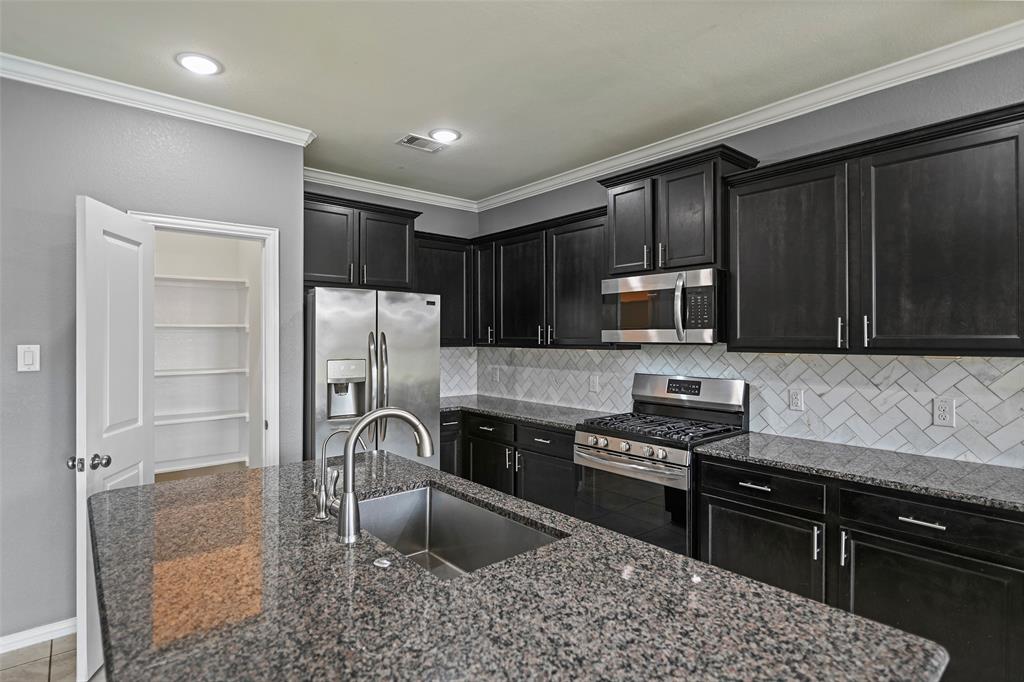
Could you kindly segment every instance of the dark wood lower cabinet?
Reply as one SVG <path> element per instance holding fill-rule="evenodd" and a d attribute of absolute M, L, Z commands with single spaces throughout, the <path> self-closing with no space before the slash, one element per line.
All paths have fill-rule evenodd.
<path fill-rule="evenodd" d="M 857 614 L 932 640 L 944 646 L 950 654 L 950 662 L 943 678 L 945 682 L 963 680 L 1010 681 L 1024 678 L 1024 573 L 1007 567 L 868 533 L 844 528 L 846 547 L 839 589 L 840 606 Z"/>
<path fill-rule="evenodd" d="M 443 430 L 441 431 L 439 453 L 440 459 L 439 464 L 442 471 L 460 476 L 465 477 L 464 466 L 461 455 L 461 439 L 458 431 L 451 433 L 447 433 Z"/>
<path fill-rule="evenodd" d="M 516 484 L 518 496 L 523 499 L 566 514 L 572 514 L 574 507 L 574 501 L 576 481 L 576 466 L 572 460 L 525 450 L 517 449 L 516 454 L 518 467 Z"/>
<path fill-rule="evenodd" d="M 500 443 L 472 437 L 468 437 L 466 441 L 466 447 L 469 464 L 469 479 L 473 481 L 511 495 L 515 493 L 515 474 L 512 458 L 514 454 L 512 447 Z"/>
<path fill-rule="evenodd" d="M 711 564 L 793 592 L 802 596 L 821 601 L 825 601 L 824 525 L 818 522 L 712 496 L 701 495 L 702 538 L 701 559 Z"/>

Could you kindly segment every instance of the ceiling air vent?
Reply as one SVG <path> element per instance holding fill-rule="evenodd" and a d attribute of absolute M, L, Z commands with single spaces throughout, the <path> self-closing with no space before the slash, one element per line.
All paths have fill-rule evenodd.
<path fill-rule="evenodd" d="M 397 144 L 430 153 L 436 152 L 444 149 L 447 145 L 436 141 L 429 138 L 410 133 L 402 137 L 395 142 Z"/>

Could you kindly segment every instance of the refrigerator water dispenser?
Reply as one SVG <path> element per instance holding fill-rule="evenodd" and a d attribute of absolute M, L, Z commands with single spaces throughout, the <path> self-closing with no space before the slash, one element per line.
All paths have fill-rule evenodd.
<path fill-rule="evenodd" d="M 327 360 L 327 419 L 335 419 L 357 417 L 365 413 L 366 370 L 366 361 L 362 359 Z"/>

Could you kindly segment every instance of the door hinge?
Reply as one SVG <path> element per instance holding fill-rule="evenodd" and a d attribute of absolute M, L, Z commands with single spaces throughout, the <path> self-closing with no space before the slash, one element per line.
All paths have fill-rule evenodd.
<path fill-rule="evenodd" d="M 265 430 L 269 430 L 269 423 L 266 419 L 264 422 L 264 426 Z"/>

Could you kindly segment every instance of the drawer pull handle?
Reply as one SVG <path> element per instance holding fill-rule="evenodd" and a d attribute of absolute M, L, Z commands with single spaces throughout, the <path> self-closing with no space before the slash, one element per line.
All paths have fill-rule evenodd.
<path fill-rule="evenodd" d="M 945 531 L 948 529 L 945 525 L 937 523 L 924 521 L 907 516 L 899 516 L 898 520 L 902 522 L 908 523 L 940 531 Z"/>
<path fill-rule="evenodd" d="M 539 438 L 532 439 L 536 442 L 544 444 L 551 444 L 551 440 L 547 439 Z"/>
<path fill-rule="evenodd" d="M 771 493 L 772 490 L 770 486 L 762 485 L 744 481 L 740 481 L 738 484 L 739 486 L 767 493 Z"/>
<path fill-rule="evenodd" d="M 460 423 L 457 421 L 453 421 L 451 422 L 442 422 L 441 426 L 446 426 L 457 425 Z"/>
<path fill-rule="evenodd" d="M 481 426 L 478 429 L 489 432 L 493 432 L 495 427 Z"/>

